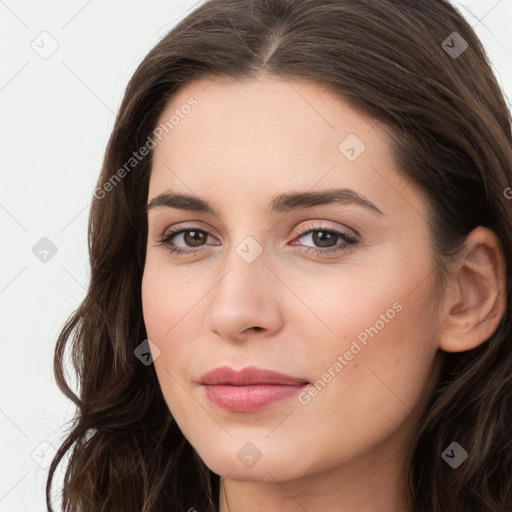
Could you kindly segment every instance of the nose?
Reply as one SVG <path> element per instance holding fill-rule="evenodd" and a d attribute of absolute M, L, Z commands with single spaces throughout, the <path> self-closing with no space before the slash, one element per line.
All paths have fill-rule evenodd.
<path fill-rule="evenodd" d="M 282 327 L 283 316 L 281 306 L 279 281 L 271 270 L 267 267 L 268 262 L 263 254 L 251 263 L 246 262 L 235 253 L 232 257 L 226 258 L 220 280 L 214 286 L 209 294 L 211 300 L 207 322 L 207 329 L 226 340 L 233 341 L 239 341 L 256 335 L 260 337 L 268 337 L 277 333 Z"/>

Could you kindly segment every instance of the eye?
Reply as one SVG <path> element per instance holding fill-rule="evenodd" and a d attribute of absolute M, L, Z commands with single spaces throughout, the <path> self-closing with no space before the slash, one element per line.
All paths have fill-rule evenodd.
<path fill-rule="evenodd" d="M 319 227 L 313 228 L 310 227 L 305 229 L 296 240 L 301 240 L 314 244 L 313 246 L 306 246 L 304 250 L 306 253 L 325 254 L 332 255 L 345 250 L 351 246 L 357 245 L 358 239 L 349 233 L 331 228 L 323 228 Z"/>
<path fill-rule="evenodd" d="M 175 253 L 178 254 L 186 253 L 191 254 L 196 253 L 208 238 L 208 236 L 212 236 L 207 231 L 194 228 L 184 228 L 180 229 L 172 230 L 158 241 L 160 245 L 166 246 L 171 254 Z M 175 246 L 176 241 L 185 243 L 184 247 Z M 193 249 L 188 249 L 188 247 L 193 247 Z"/>

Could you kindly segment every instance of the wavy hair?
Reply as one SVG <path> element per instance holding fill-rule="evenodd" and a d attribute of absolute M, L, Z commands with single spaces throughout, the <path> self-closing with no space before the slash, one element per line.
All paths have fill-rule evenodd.
<path fill-rule="evenodd" d="M 478 225 L 490 228 L 499 236 L 507 263 L 512 261 L 512 210 L 507 190 L 512 181 L 512 141 L 510 112 L 479 39 L 462 15 L 445 0 L 206 0 L 166 34 L 142 61 L 128 84 L 108 145 L 90 212 L 88 232 L 91 278 L 86 297 L 65 323 L 55 345 L 54 370 L 58 387 L 76 406 L 76 413 L 52 462 L 45 491 L 48 510 L 53 512 L 51 494 L 56 468 L 64 463 L 65 473 L 61 495 L 64 512 L 167 512 L 171 510 L 218 511 L 219 477 L 206 466 L 182 434 L 165 403 L 153 365 L 145 366 L 134 355 L 135 348 L 147 337 L 142 314 L 141 286 L 147 238 L 146 204 L 151 167 L 151 152 L 126 172 L 126 162 L 151 138 L 163 109 L 178 90 L 200 77 L 227 77 L 236 80 L 273 76 L 288 80 L 301 79 L 324 84 L 387 129 L 392 137 L 392 152 L 400 172 L 427 195 L 429 210 L 429 236 L 439 291 L 445 288 L 448 262 L 460 249 L 467 234 Z M 510 288 L 512 264 L 506 266 L 506 310 L 494 334 L 477 348 L 459 353 L 444 353 L 440 377 L 423 416 L 404 475 L 411 512 L 503 512 L 512 510 L 512 342 Z M 455 471 L 442 460 L 441 452 L 455 440 L 469 452 L 469 458 Z M 67 381 L 64 369 L 66 348 L 78 382 L 75 393 Z"/>

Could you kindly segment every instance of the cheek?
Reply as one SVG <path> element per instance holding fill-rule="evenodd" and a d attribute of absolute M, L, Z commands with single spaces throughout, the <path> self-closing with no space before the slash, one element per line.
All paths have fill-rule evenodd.
<path fill-rule="evenodd" d="M 315 279 L 314 287 L 304 279 L 302 288 L 297 283 L 297 288 L 308 300 L 309 312 L 305 308 L 297 311 L 295 323 L 300 325 L 303 360 L 308 362 L 309 375 L 317 384 L 311 396 L 304 395 L 304 402 L 308 402 L 315 411 L 311 417 L 321 413 L 321 409 L 342 403 L 351 407 L 354 415 L 362 414 L 360 420 L 381 410 L 384 418 L 395 412 L 400 414 L 414 405 L 422 397 L 432 378 L 432 364 L 437 351 L 436 339 L 438 327 L 431 314 L 433 303 L 432 282 L 429 278 L 430 263 L 427 258 L 414 260 L 406 255 L 395 254 L 379 266 L 365 265 L 366 273 L 345 270 L 336 275 Z"/>
<path fill-rule="evenodd" d="M 184 277 L 166 267 L 165 265 L 149 264 L 145 269 L 142 281 L 142 296 L 143 316 L 148 338 L 157 345 L 160 351 L 160 355 L 155 361 L 155 366 L 161 384 L 164 384 L 164 393 L 170 393 L 176 382 L 171 375 L 181 383 L 190 377 L 187 372 L 193 367 L 193 361 L 198 359 L 198 356 L 207 357 L 210 350 L 209 346 L 202 346 L 200 354 L 194 345 L 195 341 L 204 338 L 204 320 L 207 313 L 207 304 L 204 298 L 209 288 L 207 280 L 198 278 Z"/>
<path fill-rule="evenodd" d="M 181 329 L 185 326 L 189 328 L 195 325 L 188 320 L 189 315 L 195 316 L 195 310 L 200 304 L 201 292 L 198 288 L 196 279 L 182 278 L 178 272 L 174 272 L 164 264 L 150 261 L 146 265 L 142 281 L 142 298 L 143 314 L 148 336 L 164 342 L 173 338 L 176 331 Z M 165 346 L 159 348 L 165 350 Z"/>
<path fill-rule="evenodd" d="M 180 425 L 186 430 L 189 423 L 194 421 L 194 411 L 178 405 L 189 403 L 190 397 L 184 389 L 188 386 L 184 379 L 184 369 L 190 368 L 195 355 L 190 340 L 198 336 L 198 324 L 190 321 L 189 317 L 194 315 L 193 304 L 198 301 L 191 293 L 189 288 L 178 285 L 175 280 L 170 278 L 170 271 L 161 268 L 146 266 L 142 282 L 142 301 L 144 321 L 148 338 L 157 346 L 160 352 L 158 357 L 154 359 L 154 366 L 164 399 L 172 415 L 179 420 Z"/>
<path fill-rule="evenodd" d="M 304 407 L 309 410 L 306 421 L 316 422 L 320 418 L 334 429 L 343 426 L 351 435 L 369 437 L 382 435 L 383 430 L 396 428 L 416 405 L 421 407 L 435 377 L 433 363 L 437 350 L 436 338 L 437 326 L 430 313 L 432 306 L 431 281 L 425 278 L 427 265 L 418 265 L 415 270 L 401 274 L 398 268 L 388 273 L 376 273 L 364 279 L 355 277 L 331 282 L 327 289 L 328 300 L 317 291 L 317 312 L 334 333 L 320 339 L 312 345 L 305 345 L 304 355 L 311 367 L 311 374 L 315 377 L 314 387 L 301 397 Z M 365 425 L 366 433 L 360 426 Z"/>
<path fill-rule="evenodd" d="M 178 302 L 174 296 L 173 292 L 172 284 L 167 274 L 155 266 L 146 264 L 142 282 L 142 304 L 144 321 L 148 338 L 157 346 L 160 351 L 159 357 L 155 359 L 155 366 L 160 381 L 162 376 L 167 381 L 163 374 L 164 368 L 170 371 L 168 367 L 169 361 L 173 361 L 169 357 L 169 344 L 167 340 L 171 339 L 174 333 L 175 326 L 178 320 L 177 311 L 173 304 Z"/>

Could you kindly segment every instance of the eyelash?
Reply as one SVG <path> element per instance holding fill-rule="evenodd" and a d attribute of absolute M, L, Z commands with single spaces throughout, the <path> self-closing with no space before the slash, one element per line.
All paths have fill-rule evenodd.
<path fill-rule="evenodd" d="M 307 247 L 302 250 L 307 253 L 314 253 L 318 255 L 333 255 L 352 246 L 357 246 L 359 240 L 343 231 L 330 228 L 314 228 L 309 227 L 299 232 L 297 238 L 301 238 L 309 234 L 316 232 L 328 233 L 342 239 L 346 245 L 342 247 L 335 247 L 324 249 L 312 247 Z M 191 231 L 199 232 L 208 236 L 213 236 L 208 231 L 191 227 L 184 228 L 172 229 L 165 234 L 162 238 L 158 240 L 159 245 L 165 246 L 171 254 L 182 255 L 190 255 L 195 254 L 202 249 L 184 249 L 170 245 L 171 241 L 177 236 L 183 233 Z"/>

